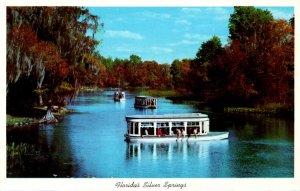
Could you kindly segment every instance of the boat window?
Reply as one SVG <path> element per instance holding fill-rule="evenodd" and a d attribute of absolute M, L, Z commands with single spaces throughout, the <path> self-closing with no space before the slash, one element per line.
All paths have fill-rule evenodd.
<path fill-rule="evenodd" d="M 183 127 L 184 125 L 184 123 L 182 122 L 172 122 L 172 127 Z"/>
<path fill-rule="evenodd" d="M 134 129 L 132 125 L 130 128 L 130 133 L 133 134 L 134 134 Z"/>
<path fill-rule="evenodd" d="M 141 125 L 141 127 L 153 127 L 153 125 L 154 127 L 153 122 L 142 122 Z"/>
<path fill-rule="evenodd" d="M 145 127 L 141 128 L 141 135 L 149 135 L 149 128 Z"/>
<path fill-rule="evenodd" d="M 187 125 L 190 126 L 199 126 L 199 122 L 187 122 Z"/>
<path fill-rule="evenodd" d="M 165 122 L 161 123 L 157 123 L 157 127 L 169 127 L 169 123 L 168 122 Z"/>
<path fill-rule="evenodd" d="M 135 129 L 134 134 L 139 134 L 138 126 L 135 125 Z"/>
<path fill-rule="evenodd" d="M 176 134 L 176 130 L 177 128 L 176 127 L 172 127 L 171 133 L 174 135 Z"/>
<path fill-rule="evenodd" d="M 165 135 L 169 135 L 170 134 L 169 129 L 169 127 L 164 127 L 160 128 L 163 134 Z"/>
<path fill-rule="evenodd" d="M 154 135 L 154 128 L 153 127 L 149 127 L 148 129 L 147 127 L 148 133 L 148 135 Z"/>

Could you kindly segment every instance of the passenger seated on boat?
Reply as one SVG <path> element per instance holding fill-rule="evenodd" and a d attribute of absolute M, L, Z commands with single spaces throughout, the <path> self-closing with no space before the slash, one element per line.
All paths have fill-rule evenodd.
<path fill-rule="evenodd" d="M 191 132 L 192 134 L 192 130 L 189 126 L 187 133 L 188 138 L 190 138 Z"/>
<path fill-rule="evenodd" d="M 163 136 L 162 130 L 160 129 L 157 130 L 157 134 L 159 137 Z"/>
<path fill-rule="evenodd" d="M 180 134 L 180 131 L 177 127 L 176 129 L 176 138 L 177 136 L 176 142 L 179 138 Z"/>
<path fill-rule="evenodd" d="M 197 133 L 197 128 L 194 128 L 193 132 L 196 139 Z"/>
<path fill-rule="evenodd" d="M 163 133 L 164 135 L 168 135 L 169 133 L 167 129 L 165 128 L 163 128 Z"/>
<path fill-rule="evenodd" d="M 182 141 L 185 137 L 185 131 L 183 127 L 182 130 Z"/>
<path fill-rule="evenodd" d="M 148 135 L 148 131 L 146 127 L 142 132 L 142 137 L 147 136 Z"/>

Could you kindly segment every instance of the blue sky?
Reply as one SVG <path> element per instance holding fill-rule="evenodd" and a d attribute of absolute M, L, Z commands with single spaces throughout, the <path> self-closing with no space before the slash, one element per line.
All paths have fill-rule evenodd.
<path fill-rule="evenodd" d="M 100 16 L 100 22 L 104 24 L 104 30 L 98 33 L 95 37 L 102 42 L 98 48 L 101 55 L 105 57 L 120 58 L 128 58 L 132 54 L 140 56 L 143 61 L 148 60 L 154 60 L 160 63 L 172 63 L 174 59 L 194 58 L 198 49 L 202 43 L 208 40 L 214 35 L 219 36 L 224 46 L 227 42 L 229 33 L 228 26 L 229 17 L 233 12 L 233 7 L 89 7 L 90 13 Z M 269 9 L 276 19 L 282 18 L 288 20 L 294 15 L 294 7 L 264 7 L 261 9 Z"/>

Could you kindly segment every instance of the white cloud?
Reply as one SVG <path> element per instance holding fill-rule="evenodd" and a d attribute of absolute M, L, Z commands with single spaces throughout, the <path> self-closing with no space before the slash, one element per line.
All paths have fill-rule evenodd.
<path fill-rule="evenodd" d="M 121 31 L 107 30 L 109 31 L 106 31 L 107 36 L 109 37 L 124 38 L 139 40 L 142 40 L 144 37 L 141 35 L 140 34 L 125 30 Z"/>
<path fill-rule="evenodd" d="M 152 46 L 151 49 L 153 51 L 156 53 L 160 53 L 164 52 L 165 53 L 170 53 L 174 51 L 170 48 L 162 47 Z"/>
<path fill-rule="evenodd" d="M 119 46 L 121 47 L 117 47 L 115 50 L 115 51 L 122 52 L 132 52 L 132 49 L 131 49 L 127 47 Z"/>
<path fill-rule="evenodd" d="M 198 13 L 196 14 L 201 13 L 203 12 L 203 9 L 201 8 L 182 8 L 181 11 L 188 14 L 193 14 Z"/>
<path fill-rule="evenodd" d="M 194 40 L 183 40 L 178 42 L 172 43 L 169 44 L 169 45 L 174 47 L 175 46 L 183 46 L 192 45 L 199 44 L 199 42 Z"/>
<path fill-rule="evenodd" d="M 182 8 L 181 11 L 182 11 L 184 16 L 189 17 L 204 17 L 207 15 L 211 15 L 212 17 L 212 19 L 219 20 L 228 20 L 230 15 L 230 11 L 225 8 L 221 7 L 204 7 L 202 8 Z"/>
<path fill-rule="evenodd" d="M 147 17 L 157 18 L 160 19 L 170 19 L 171 17 L 171 15 L 169 14 L 163 13 L 159 13 L 147 11 L 146 11 L 142 13 L 144 14 L 143 15 Z"/>
<path fill-rule="evenodd" d="M 207 41 L 213 37 L 213 35 L 209 35 L 193 34 L 187 33 L 184 35 L 184 39 L 185 38 L 191 41 L 194 40 L 193 42 L 195 42 L 195 41 L 200 44 L 203 42 Z M 220 38 L 221 42 L 223 45 L 227 44 L 227 39 L 229 38 L 225 35 L 215 35 Z"/>
<path fill-rule="evenodd" d="M 175 21 L 176 24 L 187 25 L 191 25 L 192 23 L 188 21 L 183 19 L 180 19 Z"/>
<path fill-rule="evenodd" d="M 211 35 L 207 35 L 195 34 L 186 33 L 184 36 L 184 38 L 188 39 L 199 40 L 207 40 L 212 37 Z"/>
<path fill-rule="evenodd" d="M 293 13 L 289 12 L 279 11 L 281 10 L 270 8 L 268 8 L 269 12 L 270 10 L 275 19 L 283 19 L 288 20 L 293 17 Z"/>
<path fill-rule="evenodd" d="M 205 12 L 207 12 L 220 15 L 229 15 L 229 11 L 227 9 L 220 7 L 209 7 L 205 9 Z"/>

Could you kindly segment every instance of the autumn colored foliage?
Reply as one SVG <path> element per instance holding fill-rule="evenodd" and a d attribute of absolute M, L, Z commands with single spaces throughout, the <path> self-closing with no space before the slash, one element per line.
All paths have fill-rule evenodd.
<path fill-rule="evenodd" d="M 15 107 L 31 107 L 37 104 L 42 105 L 50 103 L 59 105 L 66 104 L 75 95 L 80 86 L 93 76 L 96 76 L 101 69 L 101 65 L 96 58 L 97 54 L 95 48 L 98 43 L 92 36 L 101 28 L 98 22 L 98 17 L 90 14 L 87 9 L 76 7 L 7 7 L 7 106 L 8 110 Z"/>
<path fill-rule="evenodd" d="M 94 39 L 94 34 L 104 26 L 98 23 L 99 17 L 90 14 L 87 9 L 79 7 L 7 7 L 7 108 L 20 107 L 31 107 L 35 105 L 44 105 L 50 102 L 59 105 L 65 105 L 74 97 L 82 85 L 89 86 L 120 88 L 134 88 L 139 87 L 155 89 L 175 89 L 179 95 L 193 97 L 206 101 L 211 101 L 225 105 L 249 105 L 254 106 L 272 103 L 293 106 L 294 102 L 294 17 L 288 21 L 274 19 L 270 11 L 251 7 L 234 7 L 234 11 L 229 20 L 229 42 L 223 47 L 220 38 L 216 36 L 202 43 L 194 59 L 175 60 L 170 64 L 162 64 L 155 61 L 144 61 L 138 55 L 131 55 L 128 59 L 112 58 L 104 58 L 97 52 L 96 48 L 99 42 Z"/>
<path fill-rule="evenodd" d="M 293 107 L 294 101 L 294 38 L 293 17 L 290 22 L 283 20 L 274 20 L 271 12 L 252 7 L 235 7 L 234 12 L 231 16 L 229 22 L 230 41 L 225 47 L 221 47 L 220 39 L 215 36 L 203 43 L 199 49 L 195 59 L 191 63 L 190 72 L 184 73 L 185 70 L 179 69 L 184 63 L 178 65 L 178 61 L 173 62 L 171 68 L 173 68 L 173 79 L 177 86 L 184 87 L 180 84 L 187 80 L 181 77 L 187 75 L 190 81 L 185 88 L 187 92 L 191 92 L 200 98 L 208 101 L 213 100 L 224 105 L 244 105 L 259 106 L 274 103 Z"/>

